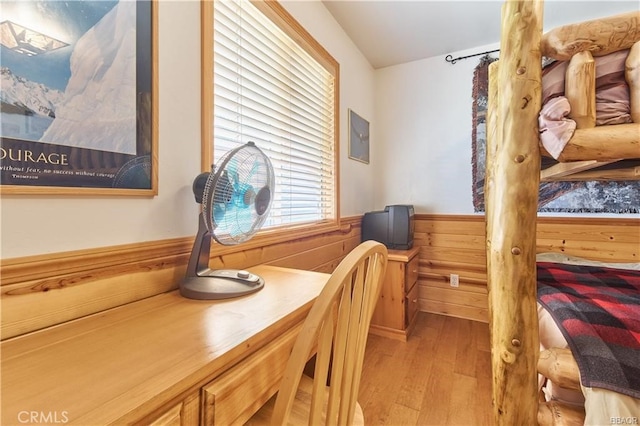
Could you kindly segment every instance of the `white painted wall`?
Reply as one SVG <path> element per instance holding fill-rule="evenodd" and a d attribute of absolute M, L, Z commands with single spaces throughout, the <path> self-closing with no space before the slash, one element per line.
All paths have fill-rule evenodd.
<path fill-rule="evenodd" d="M 340 63 L 340 134 L 341 216 L 346 217 L 398 203 L 414 204 L 418 213 L 473 214 L 471 179 L 472 78 L 477 59 L 462 60 L 452 65 L 439 56 L 374 71 L 319 0 L 286 0 L 281 3 Z M 0 258 L 9 258 L 188 236 L 196 233 L 198 207 L 193 198 L 190 184 L 199 171 L 200 157 L 200 6 L 197 0 L 174 1 L 160 0 L 159 11 L 159 134 L 159 196 L 152 198 L 94 197 L 5 196 L 0 199 Z M 348 111 L 349 107 L 371 123 L 371 161 L 369 165 L 348 159 Z M 498 48 L 497 43 L 451 54 L 456 57 Z M 610 215 L 614 217 L 632 217 L 632 215 Z"/>
<path fill-rule="evenodd" d="M 192 0 L 174 1 L 160 0 L 158 9 L 159 27 L 159 195 L 153 198 L 100 197 L 3 196 L 0 201 L 0 255 L 3 259 L 188 236 L 196 233 L 198 208 L 191 190 L 192 181 L 200 170 L 200 2 Z M 320 1 L 289 1 L 282 3 L 292 14 L 341 64 L 340 120 L 342 189 L 341 187 L 342 217 L 373 209 L 373 186 L 366 184 L 371 181 L 375 164 L 368 166 L 347 159 L 347 108 L 353 108 L 366 118 L 373 117 L 374 71 L 324 7 Z"/>
<path fill-rule="evenodd" d="M 379 189 L 374 200 L 378 209 L 390 204 L 413 204 L 418 213 L 467 214 L 473 213 L 471 184 L 472 77 L 478 58 L 458 61 L 453 65 L 445 61 L 444 56 L 440 56 L 376 70 L 375 93 L 378 150 L 381 156 L 390 159 L 376 172 L 376 185 Z M 496 49 L 497 45 L 479 46 L 471 51 L 452 52 L 455 57 Z"/>
<path fill-rule="evenodd" d="M 460 214 L 474 214 L 472 195 L 471 137 L 472 133 L 472 86 L 473 72 L 479 61 L 479 56 L 458 61 L 453 65 L 446 61 L 444 55 L 376 70 L 375 83 L 375 93 L 376 149 L 380 156 L 389 159 L 382 166 L 376 165 L 375 186 L 379 188 L 375 198 L 376 210 L 390 204 L 413 204 L 417 213 Z M 612 214 L 540 213 L 539 216 L 563 216 L 637 218 L 637 214 Z M 467 50 L 450 53 L 455 58 L 498 49 L 499 42 Z"/>

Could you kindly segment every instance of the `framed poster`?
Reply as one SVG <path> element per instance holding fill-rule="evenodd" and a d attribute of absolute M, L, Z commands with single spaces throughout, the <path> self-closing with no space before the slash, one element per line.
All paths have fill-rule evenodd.
<path fill-rule="evenodd" d="M 369 152 L 370 147 L 369 144 L 369 122 L 364 119 L 357 114 L 353 110 L 349 109 L 349 127 L 350 131 L 349 140 L 349 152 L 348 154 L 349 158 L 368 164 L 370 155 Z"/>
<path fill-rule="evenodd" d="M 86 194 L 109 195 L 157 195 L 157 23 L 156 0 L 80 0 L 65 2 L 53 0 L 15 1 L 3 0 L 0 27 L 0 58 L 2 85 L 0 119 L 0 192 L 4 194 Z"/>

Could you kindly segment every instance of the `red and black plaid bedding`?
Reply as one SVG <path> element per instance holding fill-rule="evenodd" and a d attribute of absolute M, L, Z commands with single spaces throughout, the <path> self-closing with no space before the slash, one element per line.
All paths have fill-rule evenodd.
<path fill-rule="evenodd" d="M 635 398 L 640 398 L 640 271 L 625 270 L 591 266 L 579 266 L 546 262 L 538 262 L 537 267 L 538 293 L 538 301 L 552 316 L 566 339 L 579 367 L 583 386 L 603 388 L 625 394 Z"/>

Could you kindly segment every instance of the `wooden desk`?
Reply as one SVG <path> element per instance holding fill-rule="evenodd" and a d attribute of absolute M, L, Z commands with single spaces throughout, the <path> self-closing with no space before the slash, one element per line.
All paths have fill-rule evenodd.
<path fill-rule="evenodd" d="M 1 401 L 3 425 L 38 423 L 77 424 L 85 425 L 134 423 L 147 424 L 196 424 L 214 419 L 222 424 L 247 418 L 275 392 L 297 333 L 313 302 L 328 279 L 328 274 L 264 266 L 249 269 L 265 279 L 265 288 L 251 295 L 224 301 L 196 301 L 183 298 L 176 292 L 167 293 L 58 326 L 6 341 L 1 344 Z"/>

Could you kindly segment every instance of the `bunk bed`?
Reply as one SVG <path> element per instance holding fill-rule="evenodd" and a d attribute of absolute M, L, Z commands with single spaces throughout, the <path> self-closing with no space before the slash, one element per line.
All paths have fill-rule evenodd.
<path fill-rule="evenodd" d="M 500 59 L 489 67 L 489 93 L 487 117 L 487 154 L 485 183 L 487 270 L 493 382 L 492 388 L 494 420 L 497 425 L 532 424 L 570 420 L 570 416 L 562 414 L 561 407 L 540 400 L 538 366 L 557 382 L 565 384 L 578 382 L 575 357 L 564 348 L 548 348 L 540 354 L 540 346 L 537 290 L 536 227 L 539 185 L 541 180 L 621 180 L 640 179 L 638 161 L 640 157 L 640 43 L 640 11 L 562 27 L 542 34 L 543 1 L 506 1 L 502 10 Z M 621 124 L 597 125 L 595 58 L 626 50 L 625 79 L 629 89 L 630 119 Z M 543 107 L 543 57 L 567 62 L 563 90 L 571 111 L 570 116 L 562 111 L 560 119 L 572 119 L 575 124 L 570 136 L 562 138 L 563 148 L 552 153 L 541 142 L 541 131 L 548 130 L 540 117 Z M 585 415 L 578 411 L 576 421 L 579 425 Z M 565 365 L 557 376 L 557 365 Z M 553 164 L 547 168 L 550 156 Z"/>
<path fill-rule="evenodd" d="M 540 424 L 610 424 L 612 418 L 631 419 L 640 415 L 640 342 L 637 335 L 640 330 L 640 263 L 601 262 L 557 253 L 542 253 L 537 255 L 538 317 L 541 354 L 538 361 L 539 383 L 544 393 L 544 402 L 538 406 L 538 420 Z"/>

